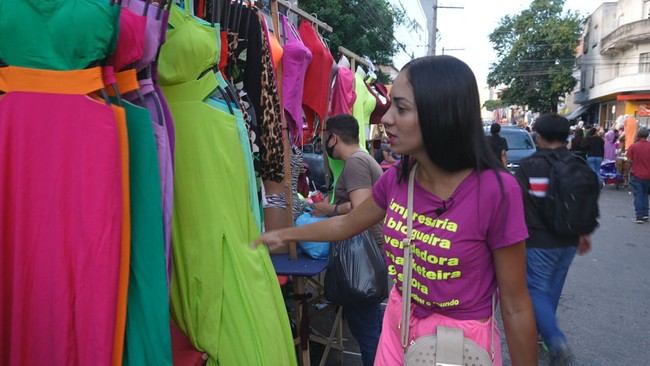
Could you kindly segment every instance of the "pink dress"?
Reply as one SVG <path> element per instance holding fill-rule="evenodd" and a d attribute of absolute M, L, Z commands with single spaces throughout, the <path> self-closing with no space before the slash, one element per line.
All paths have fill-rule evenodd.
<path fill-rule="evenodd" d="M 116 308 L 122 220 L 122 182 L 119 139 L 115 116 L 111 107 L 85 95 L 103 87 L 101 71 L 97 68 L 73 71 L 46 71 L 9 66 L 0 70 L 0 90 L 8 92 L 0 101 L 0 181 L 0 345 L 0 365 L 110 365 L 116 319 Z"/>

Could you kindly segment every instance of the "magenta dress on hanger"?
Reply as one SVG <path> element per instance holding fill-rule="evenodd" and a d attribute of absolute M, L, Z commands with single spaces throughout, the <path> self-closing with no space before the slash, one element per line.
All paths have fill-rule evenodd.
<path fill-rule="evenodd" d="M 119 8 L 91 0 L 47 1 L 23 0 L 0 2 L 0 59 L 10 67 L 0 68 L 0 90 L 7 92 L 0 99 L 0 249 L 0 364 L 4 366 L 45 365 L 110 365 L 113 351 L 122 224 L 122 171 L 117 123 L 112 108 L 103 101 L 93 99 L 89 94 L 103 87 L 101 69 L 89 66 L 100 62 L 112 52 Z"/>

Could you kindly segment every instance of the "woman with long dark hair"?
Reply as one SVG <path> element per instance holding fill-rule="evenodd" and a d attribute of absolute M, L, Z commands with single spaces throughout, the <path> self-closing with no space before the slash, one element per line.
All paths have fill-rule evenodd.
<path fill-rule="evenodd" d="M 574 132 L 574 137 L 571 139 L 569 149 L 573 153 L 581 157 L 586 160 L 586 153 L 584 145 L 584 139 L 585 141 L 584 133 L 584 129 L 577 127 Z"/>
<path fill-rule="evenodd" d="M 500 130 L 501 132 L 501 125 L 497 123 L 493 123 L 490 128 L 490 132 L 491 134 L 488 138 L 488 142 L 491 149 L 504 167 L 507 167 L 507 159 L 506 152 L 508 151 L 508 147 L 507 140 L 499 135 Z"/>
<path fill-rule="evenodd" d="M 334 217 L 315 224 L 264 233 L 254 244 L 276 245 L 290 241 L 337 241 L 353 236 L 383 219 L 384 248 L 389 272 L 395 283 L 387 302 L 375 365 L 398 366 L 403 364 L 404 351 L 400 341 L 403 285 L 404 243 L 408 216 L 412 219 L 411 245 L 413 254 L 413 265 L 410 302 L 411 306 L 409 342 L 424 335 L 435 333 L 438 325 L 458 327 L 485 350 L 494 349 L 494 365 L 502 365 L 498 329 L 492 326 L 492 300 L 497 288 L 508 346 L 513 365 L 537 365 L 537 337 L 533 310 L 526 285 L 525 248 L 524 241 L 528 235 L 524 218 L 522 189 L 513 176 L 505 169 L 490 150 L 484 135 L 480 112 L 480 100 L 476 80 L 471 70 L 465 63 L 451 56 L 430 56 L 411 61 L 400 72 L 391 89 L 391 107 L 382 119 L 391 150 L 402 156 L 401 162 L 387 170 L 373 187 L 372 195 L 348 214 Z M 410 177 L 414 177 L 412 213 L 406 208 Z"/>

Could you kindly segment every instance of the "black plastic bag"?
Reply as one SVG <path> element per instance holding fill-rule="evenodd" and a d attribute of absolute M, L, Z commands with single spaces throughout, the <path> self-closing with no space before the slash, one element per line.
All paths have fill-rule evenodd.
<path fill-rule="evenodd" d="M 344 241 L 332 242 L 324 282 L 324 290 L 326 299 L 330 302 L 344 306 L 356 306 L 378 302 L 388 297 L 388 271 L 383 256 L 372 235 L 367 230 Z"/>

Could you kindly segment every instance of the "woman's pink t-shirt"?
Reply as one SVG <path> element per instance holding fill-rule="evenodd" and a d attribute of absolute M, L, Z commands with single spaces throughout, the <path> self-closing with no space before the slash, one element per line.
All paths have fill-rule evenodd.
<path fill-rule="evenodd" d="M 496 287 L 496 282 L 492 251 L 525 240 L 528 235 L 525 223 L 522 190 L 514 177 L 506 171 L 499 172 L 500 182 L 493 170 L 487 170 L 480 173 L 474 171 L 462 181 L 450 198 L 444 201 L 420 186 L 416 180 L 414 186 L 413 231 L 414 257 L 412 289 L 412 302 L 416 305 L 412 313 L 417 317 L 424 317 L 434 312 L 458 319 L 479 319 L 491 316 L 491 299 Z M 407 217 L 407 181 L 397 182 L 398 167 L 392 166 L 374 185 L 372 194 L 376 203 L 387 211 L 383 228 L 384 246 L 389 273 L 400 291 L 402 287 L 403 249 L 400 244 L 406 235 Z M 435 211 L 443 206 L 447 209 L 439 215 Z"/>

